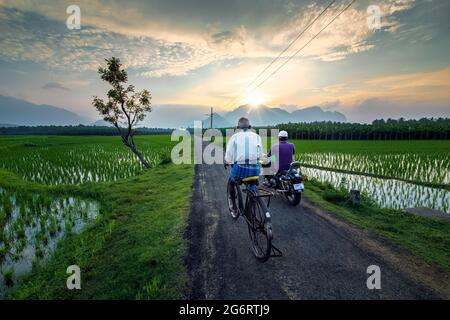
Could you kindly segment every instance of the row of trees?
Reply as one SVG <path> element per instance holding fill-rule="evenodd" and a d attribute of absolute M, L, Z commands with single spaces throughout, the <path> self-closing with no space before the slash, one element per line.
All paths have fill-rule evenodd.
<path fill-rule="evenodd" d="M 423 139 L 428 140 L 437 139 L 441 140 L 446 139 L 450 139 L 450 119 L 446 118 L 423 118 L 419 120 L 406 120 L 402 118 L 397 120 L 390 119 L 386 120 L 376 120 L 371 124 L 347 123 L 320 122 L 308 123 L 290 123 L 277 125 L 276 128 L 288 131 L 291 138 L 298 139 L 339 140 L 408 140 Z"/>
<path fill-rule="evenodd" d="M 281 130 L 287 130 L 290 134 L 291 138 L 303 139 L 344 140 L 383 140 L 428 139 L 450 139 L 450 119 L 422 119 L 420 120 L 377 120 L 370 124 L 346 123 L 319 122 L 311 123 L 295 123 L 281 124 L 275 127 Z M 115 127 L 77 125 L 79 126 L 29 126 L 7 127 L 0 127 L 0 135 L 84 135 L 115 136 L 119 133 Z M 150 128 L 141 127 L 132 130 L 136 135 L 164 135 L 172 133 L 172 129 L 154 128 Z M 193 133 L 193 129 L 187 129 Z"/>
<path fill-rule="evenodd" d="M 99 126 L 89 126 L 80 125 L 76 126 L 29 126 L 7 127 L 0 127 L 0 135 L 65 135 L 70 136 L 87 135 L 110 136 L 117 136 L 118 132 L 115 127 Z M 137 128 L 133 130 L 136 135 L 156 135 L 171 134 L 172 129 L 147 128 L 141 127 L 143 128 Z"/>

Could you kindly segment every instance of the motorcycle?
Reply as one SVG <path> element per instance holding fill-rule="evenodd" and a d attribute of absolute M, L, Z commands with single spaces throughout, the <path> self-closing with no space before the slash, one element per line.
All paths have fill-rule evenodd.
<path fill-rule="evenodd" d="M 300 202 L 304 191 L 304 178 L 301 172 L 300 167 L 300 162 L 295 161 L 290 164 L 289 169 L 278 172 L 277 174 L 269 178 L 266 177 L 264 184 L 267 187 L 274 189 L 278 193 L 283 194 L 286 198 L 289 204 L 293 206 L 297 206 Z"/>

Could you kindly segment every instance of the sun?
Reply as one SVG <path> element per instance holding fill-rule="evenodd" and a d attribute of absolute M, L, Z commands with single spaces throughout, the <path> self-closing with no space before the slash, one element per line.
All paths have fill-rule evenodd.
<path fill-rule="evenodd" d="M 266 99 L 265 95 L 259 92 L 254 92 L 250 93 L 245 97 L 246 103 L 253 107 L 257 107 L 259 105 L 263 104 L 266 100 Z"/>

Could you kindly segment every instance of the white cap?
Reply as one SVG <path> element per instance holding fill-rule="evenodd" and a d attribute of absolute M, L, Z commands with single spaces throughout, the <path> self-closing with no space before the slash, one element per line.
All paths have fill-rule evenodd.
<path fill-rule="evenodd" d="M 280 138 L 284 137 L 282 138 L 288 138 L 288 132 L 283 130 L 284 131 L 280 131 L 278 137 Z"/>

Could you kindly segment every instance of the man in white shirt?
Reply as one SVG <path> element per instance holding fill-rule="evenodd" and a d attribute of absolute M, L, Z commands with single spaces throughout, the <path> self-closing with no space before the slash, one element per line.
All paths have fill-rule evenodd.
<path fill-rule="evenodd" d="M 258 175 L 260 166 L 259 161 L 262 154 L 262 141 L 260 136 L 251 130 L 251 126 L 249 120 L 243 117 L 239 120 L 238 125 L 239 131 L 231 137 L 227 144 L 225 156 L 225 164 L 227 165 L 231 164 L 233 167 L 242 167 L 248 169 L 258 169 Z M 246 177 L 238 176 L 242 179 Z"/>
<path fill-rule="evenodd" d="M 260 165 L 259 161 L 262 154 L 262 141 L 260 136 L 251 130 L 251 126 L 249 120 L 243 117 L 238 121 L 238 132 L 231 137 L 227 144 L 225 156 L 225 167 L 231 164 L 232 166 L 229 183 L 234 186 L 236 186 L 236 180 L 260 175 Z M 230 199 L 233 203 L 233 207 L 232 211 L 236 214 L 237 210 L 235 194 L 235 188 L 230 188 Z"/>

